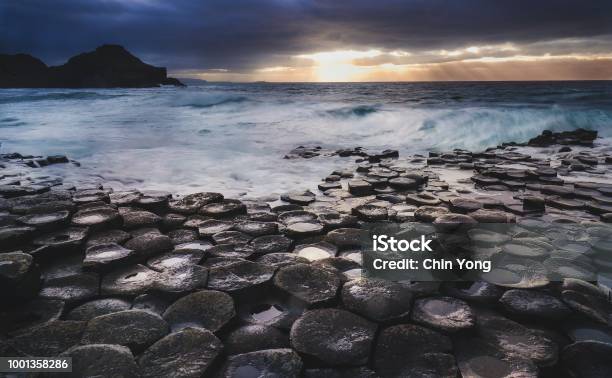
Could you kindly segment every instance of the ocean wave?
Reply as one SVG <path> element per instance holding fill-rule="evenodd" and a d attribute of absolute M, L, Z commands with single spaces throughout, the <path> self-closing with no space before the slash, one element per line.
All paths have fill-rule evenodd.
<path fill-rule="evenodd" d="M 357 106 L 343 107 L 326 111 L 326 114 L 336 117 L 342 118 L 355 117 L 364 117 L 371 114 L 378 112 L 380 108 L 380 105 L 359 105 Z"/>
<path fill-rule="evenodd" d="M 33 94 L 14 96 L 0 97 L 0 104 L 18 103 L 22 103 L 44 101 L 82 100 L 96 100 L 111 99 L 124 96 L 124 94 L 105 94 L 94 92 L 57 92 L 55 93 Z"/>
<path fill-rule="evenodd" d="M 251 101 L 252 100 L 244 96 L 215 97 L 213 96 L 206 96 L 190 100 L 186 103 L 180 104 L 180 106 L 184 106 L 194 108 L 209 108 L 219 106 L 235 104 L 239 104 Z"/>

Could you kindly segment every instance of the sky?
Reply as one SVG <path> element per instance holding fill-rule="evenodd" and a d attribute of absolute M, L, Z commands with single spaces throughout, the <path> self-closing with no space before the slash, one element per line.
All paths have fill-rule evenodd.
<path fill-rule="evenodd" d="M 612 79 L 612 0 L 252 0 L 0 0 L 0 53 L 30 53 L 50 65 L 62 64 L 71 56 L 107 43 L 120 44 L 147 63 L 167 67 L 171 75 L 218 81 L 424 81 L 451 80 L 563 80 Z"/>

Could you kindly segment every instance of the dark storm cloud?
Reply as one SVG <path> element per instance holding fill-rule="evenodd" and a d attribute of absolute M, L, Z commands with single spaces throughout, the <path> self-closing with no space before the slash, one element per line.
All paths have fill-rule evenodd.
<path fill-rule="evenodd" d="M 283 65 L 291 55 L 338 49 L 377 49 L 417 51 L 460 48 L 468 45 L 505 43 L 531 44 L 565 38 L 587 38 L 612 34 L 612 0 L 554 0 L 381 0 L 211 0 L 207 1 L 163 0 L 1 0 L 0 5 L 0 52 L 29 52 L 52 64 L 62 63 L 70 55 L 89 50 L 103 43 L 119 43 L 148 61 L 175 69 L 210 69 L 221 68 L 244 71 L 268 64 Z"/>

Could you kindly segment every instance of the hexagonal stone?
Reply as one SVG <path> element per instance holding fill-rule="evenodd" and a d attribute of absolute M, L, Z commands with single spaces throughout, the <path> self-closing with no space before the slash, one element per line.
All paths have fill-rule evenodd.
<path fill-rule="evenodd" d="M 293 348 L 299 352 L 316 358 L 329 365 L 362 365 L 368 361 L 376 330 L 376 325 L 359 316 L 347 311 L 336 309 L 319 309 L 305 312 L 291 327 L 290 338 Z"/>
<path fill-rule="evenodd" d="M 469 377 L 537 377 L 539 372 L 537 366 L 530 360 L 517 356 L 510 355 L 503 350 L 474 337 L 458 337 L 455 341 L 455 352 L 458 365 L 462 376 Z"/>
<path fill-rule="evenodd" d="M 170 237 L 171 241 L 174 245 L 192 242 L 193 241 L 198 240 L 198 234 L 195 230 L 179 228 L 168 232 L 166 236 Z"/>
<path fill-rule="evenodd" d="M 149 257 L 172 249 L 173 245 L 171 240 L 168 236 L 161 234 L 156 230 L 154 231 L 146 232 L 140 235 L 135 236 L 125 243 L 125 248 L 133 250 L 138 257 Z"/>
<path fill-rule="evenodd" d="M 155 289 L 162 292 L 174 294 L 186 293 L 201 288 L 205 288 L 208 278 L 208 270 L 204 267 L 197 265 L 189 265 L 165 270 L 158 275 L 155 284 Z"/>
<path fill-rule="evenodd" d="M 69 220 L 70 212 L 66 210 L 62 210 L 57 212 L 38 214 L 37 213 L 33 214 L 25 215 L 17 219 L 21 223 L 27 226 L 35 227 L 37 229 L 46 231 L 55 229 L 60 227 L 66 224 Z"/>
<path fill-rule="evenodd" d="M 117 269 L 104 276 L 101 283 L 101 290 L 102 294 L 111 295 L 129 295 L 133 296 L 143 294 L 152 290 L 155 286 L 159 273 L 148 268 L 142 265 L 135 265 L 129 267 Z"/>
<path fill-rule="evenodd" d="M 276 253 L 281 252 L 285 252 L 289 251 L 293 242 L 292 240 L 282 235 L 265 235 L 254 238 L 250 243 L 256 253 L 261 254 Z"/>
<path fill-rule="evenodd" d="M 404 177 L 397 177 L 389 179 L 388 184 L 393 188 L 400 190 L 409 190 L 418 188 L 420 184 L 418 181 L 412 178 Z"/>
<path fill-rule="evenodd" d="M 363 242 L 371 240 L 369 234 L 366 230 L 355 228 L 340 228 L 330 232 L 326 235 L 324 239 L 328 242 L 333 244 L 341 248 L 356 247 L 360 247 Z"/>
<path fill-rule="evenodd" d="M 225 351 L 230 355 L 246 353 L 260 350 L 280 348 L 289 348 L 289 340 L 288 335 L 281 331 L 277 328 L 265 325 L 255 324 L 240 327 L 232 331 L 224 338 L 223 343 L 225 347 Z"/>
<path fill-rule="evenodd" d="M 323 231 L 323 227 L 320 223 L 302 222 L 290 223 L 285 229 L 285 232 L 288 237 L 295 239 L 301 239 L 321 234 Z"/>
<path fill-rule="evenodd" d="M 213 258 L 218 258 L 229 259 L 231 258 L 244 259 L 248 258 L 256 252 L 250 244 L 222 244 L 220 245 L 216 245 L 207 250 L 208 255 Z"/>
<path fill-rule="evenodd" d="M 137 377 L 139 374 L 139 369 L 130 350 L 126 347 L 118 345 L 93 344 L 73 347 L 62 353 L 61 356 L 72 357 L 72 374 L 84 377 Z"/>
<path fill-rule="evenodd" d="M 128 347 L 134 351 L 140 351 L 152 344 L 164 336 L 169 333 L 169 325 L 159 316 L 150 312 L 141 310 L 126 310 L 118 312 L 97 316 L 88 322 L 82 337 L 81 343 L 86 344 L 113 344 L 122 345 Z"/>
<path fill-rule="evenodd" d="M 304 258 L 310 261 L 314 261 L 332 257 L 336 255 L 337 251 L 337 247 L 335 245 L 325 242 L 320 242 L 318 243 L 308 244 L 304 244 L 296 246 L 293 252 L 299 256 Z"/>
<path fill-rule="evenodd" d="M 175 302 L 164 312 L 163 317 L 171 326 L 174 331 L 189 327 L 198 327 L 205 328 L 213 332 L 217 331 L 230 321 L 235 315 L 234 303 L 231 297 L 227 294 L 222 292 L 209 290 L 203 290 L 188 295 L 179 299 Z"/>
<path fill-rule="evenodd" d="M 222 232 L 231 230 L 234 226 L 234 223 L 230 221 L 226 221 L 210 219 L 209 220 L 205 220 L 200 223 L 198 231 L 201 237 L 211 237 L 215 234 Z"/>
<path fill-rule="evenodd" d="M 208 204 L 204 206 L 199 210 L 202 215 L 209 216 L 215 218 L 219 218 L 230 217 L 242 214 L 246 214 L 247 210 L 245 205 L 241 202 L 237 200 L 229 199 L 225 199 L 219 202 Z"/>
<path fill-rule="evenodd" d="M 109 199 L 111 203 L 117 206 L 123 206 L 135 204 L 139 199 L 143 195 L 137 191 L 124 191 L 122 192 L 114 192 L 109 194 Z"/>
<path fill-rule="evenodd" d="M 375 321 L 380 322 L 398 319 L 408 316 L 411 306 L 413 296 L 412 292 L 402 285 L 394 282 L 384 280 L 363 278 L 351 281 L 345 284 L 342 289 L 342 301 L 347 309 L 364 316 Z"/>
<path fill-rule="evenodd" d="M 312 223 L 316 222 L 318 218 L 316 214 L 307 211 L 301 210 L 294 210 L 292 211 L 285 211 L 279 214 L 278 219 L 281 222 L 287 225 L 294 223 L 302 223 L 300 222 Z"/>
<path fill-rule="evenodd" d="M 365 204 L 353 208 L 352 213 L 362 220 L 371 222 L 382 221 L 388 219 L 388 212 L 387 208 L 370 204 Z"/>
<path fill-rule="evenodd" d="M 3 288 L 0 291 L 0 299 L 9 301 L 16 300 L 23 301 L 35 297 L 39 290 L 40 286 L 40 272 L 34 261 L 33 257 L 29 254 L 18 252 L 10 252 L 8 253 L 0 253 L 0 286 Z"/>
<path fill-rule="evenodd" d="M 543 366 L 547 366 L 553 364 L 557 359 L 558 349 L 557 344 L 541 334 L 522 325 L 491 312 L 480 311 L 477 315 L 476 325 L 478 334 L 483 341 L 511 356 L 523 359 L 532 360 L 536 365 Z"/>
<path fill-rule="evenodd" d="M 169 202 L 169 206 L 170 210 L 183 214 L 194 214 L 203 206 L 214 202 L 218 202 L 223 200 L 223 195 L 219 193 L 209 192 L 201 192 L 187 195 L 177 200 Z"/>
<path fill-rule="evenodd" d="M 43 286 L 39 294 L 40 297 L 50 299 L 59 299 L 68 302 L 73 302 L 82 301 L 97 296 L 99 292 L 99 288 L 100 280 L 98 275 L 94 273 L 77 273 L 59 277 L 49 278 L 44 281 Z"/>
<path fill-rule="evenodd" d="M 130 234 L 122 230 L 116 229 L 106 230 L 93 233 L 88 238 L 85 246 L 88 248 L 94 245 L 111 243 L 122 244 L 131 238 Z"/>
<path fill-rule="evenodd" d="M 132 304 L 125 300 L 116 298 L 106 298 L 102 299 L 98 299 L 87 302 L 73 309 L 66 315 L 66 320 L 90 321 L 94 317 L 131 309 Z"/>
<path fill-rule="evenodd" d="M 463 301 L 452 297 L 433 297 L 431 298 L 417 299 L 414 304 L 413 311 L 411 317 L 413 321 L 435 329 L 447 332 L 455 332 L 471 328 L 475 325 L 475 316 L 469 305 Z"/>
<path fill-rule="evenodd" d="M 212 237 L 213 241 L 218 245 L 225 244 L 245 244 L 249 242 L 252 238 L 252 237 L 244 233 L 237 231 L 224 231 L 214 234 Z"/>
<path fill-rule="evenodd" d="M 235 291 L 244 289 L 264 283 L 272 279 L 275 268 L 245 260 L 235 262 L 227 265 L 211 268 L 209 274 L 208 288 L 215 290 L 228 291 Z"/>
<path fill-rule="evenodd" d="M 368 182 L 364 180 L 350 180 L 348 183 L 348 189 L 350 193 L 356 196 L 363 196 L 371 194 L 373 191 L 373 186 Z"/>
<path fill-rule="evenodd" d="M 141 368 L 140 374 L 144 377 L 176 376 L 180 374 L 181 377 L 200 377 L 204 375 L 222 350 L 222 344 L 210 331 L 199 328 L 187 328 L 178 332 L 170 334 L 155 343 L 144 352 L 139 359 L 139 364 Z"/>
<path fill-rule="evenodd" d="M 85 326 L 85 322 L 75 321 L 63 321 L 55 320 L 18 332 L 11 340 L 11 345 L 18 350 L 28 355 L 35 356 L 56 356 L 74 345 L 78 344 Z"/>
<path fill-rule="evenodd" d="M 81 245 L 86 237 L 87 237 L 88 229 L 84 228 L 71 227 L 66 229 L 60 230 L 40 237 L 33 240 L 33 244 L 37 246 L 48 246 L 54 249 L 65 249 L 77 247 Z"/>
<path fill-rule="evenodd" d="M 610 357 L 612 354 L 612 344 L 595 341 L 581 341 L 569 345 L 563 349 L 560 360 L 563 367 L 571 376 L 590 378 L 608 377 L 612 375 L 612 361 Z"/>
<path fill-rule="evenodd" d="M 446 353 L 452 351 L 452 344 L 449 338 L 435 331 L 412 324 L 402 324 L 385 328 L 379 334 L 376 343 L 374 358 L 374 370 L 382 376 L 389 377 L 411 376 L 411 369 L 415 367 L 415 373 L 420 370 L 431 372 L 422 376 L 442 376 L 446 377 L 449 370 L 454 370 L 454 361 Z"/>
<path fill-rule="evenodd" d="M 280 268 L 274 278 L 274 285 L 310 305 L 330 300 L 336 297 L 341 281 L 338 274 L 328 269 L 317 267 L 307 264 L 296 264 Z"/>
<path fill-rule="evenodd" d="M 269 235 L 278 233 L 278 224 L 273 222 L 244 221 L 245 222 L 240 222 L 234 226 L 234 230 L 250 235 L 254 237 L 265 235 Z"/>
<path fill-rule="evenodd" d="M 254 377 L 276 377 L 299 378 L 303 365 L 300 356 L 291 349 L 268 349 L 235 355 L 228 358 L 220 377 L 228 378 L 245 376 Z"/>
<path fill-rule="evenodd" d="M 154 213 L 147 211 L 138 209 L 126 208 L 120 208 L 119 211 L 123 220 L 123 227 L 129 229 L 133 229 L 145 227 L 154 227 L 158 225 L 162 220 L 162 218 Z"/>
<path fill-rule="evenodd" d="M 115 208 L 104 206 L 106 207 L 97 207 L 82 209 L 75 213 L 72 217 L 72 224 L 76 226 L 85 227 L 90 227 L 93 229 L 101 229 L 120 222 L 119 212 Z"/>
<path fill-rule="evenodd" d="M 437 218 L 441 216 L 450 212 L 447 208 L 443 207 L 435 206 L 421 206 L 414 212 L 414 216 L 416 220 L 423 222 L 431 223 Z"/>
<path fill-rule="evenodd" d="M 299 264 L 306 264 L 310 261 L 293 253 L 270 253 L 265 255 L 261 256 L 254 261 L 258 263 L 276 268 L 284 267 L 288 265 Z"/>
<path fill-rule="evenodd" d="M 510 313 L 517 315 L 524 316 L 530 319 L 535 318 L 539 318 L 543 320 L 548 319 L 561 319 L 570 315 L 571 311 L 562 301 L 548 294 L 539 291 L 514 289 L 506 291 L 500 299 L 502 306 Z"/>
<path fill-rule="evenodd" d="M 109 243 L 107 244 L 100 244 L 87 248 L 84 260 L 83 261 L 83 268 L 87 270 L 98 271 L 103 271 L 108 270 L 129 260 L 135 255 L 134 251 L 123 247 L 114 243 Z"/>

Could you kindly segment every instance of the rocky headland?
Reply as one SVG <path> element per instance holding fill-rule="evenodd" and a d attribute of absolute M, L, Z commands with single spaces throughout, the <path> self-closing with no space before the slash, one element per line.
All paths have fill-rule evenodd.
<path fill-rule="evenodd" d="M 565 133 L 546 132 L 526 143 L 509 143 L 480 152 L 458 150 L 403 157 L 396 151 L 371 152 L 361 148 L 337 150 L 300 146 L 285 157 L 321 159 L 328 155 L 346 156 L 346 165 L 323 178 L 317 189 L 285 194 L 280 197 L 229 199 L 220 193 L 202 192 L 185 196 L 139 191 L 118 192 L 104 186 L 76 188 L 41 173 L 49 163 L 69 163 L 68 158 L 3 155 L 0 160 L 0 356 L 73 356 L 74 376 L 365 377 L 612 377 L 612 339 L 610 289 L 612 258 L 612 234 L 607 224 L 612 221 L 612 154 L 607 146 L 598 145 L 596 132 L 579 130 Z M 396 282 L 364 277 L 360 243 L 367 223 L 400 224 L 411 222 L 434 228 L 465 224 L 505 224 L 512 227 L 510 236 L 482 230 L 475 236 L 488 246 L 478 251 L 492 258 L 507 259 L 505 279 L 486 275 L 470 281 L 444 282 Z"/>
<path fill-rule="evenodd" d="M 39 59 L 27 54 L 0 54 L 0 88 L 135 88 L 156 87 L 162 85 L 184 86 L 179 80 L 167 76 L 166 68 L 153 66 L 143 62 L 120 45 L 103 45 L 90 52 L 83 53 L 70 58 L 65 64 L 58 66 L 48 66 Z"/>

